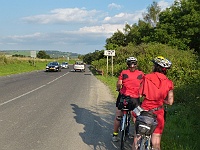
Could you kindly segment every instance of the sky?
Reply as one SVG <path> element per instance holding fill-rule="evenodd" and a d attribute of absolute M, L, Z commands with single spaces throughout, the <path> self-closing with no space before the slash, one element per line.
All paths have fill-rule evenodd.
<path fill-rule="evenodd" d="M 163 10 L 173 4 L 174 0 L 0 0 L 0 50 L 56 50 L 65 52 L 69 52 L 81 54 L 93 53 L 96 50 L 105 50 L 106 39 L 111 37 L 117 30 L 123 31 L 123 29 L 127 23 L 131 25 L 138 22 L 139 19 L 142 19 L 142 14 L 147 11 L 147 7 L 151 5 L 155 1 L 156 1 L 161 8 Z"/>

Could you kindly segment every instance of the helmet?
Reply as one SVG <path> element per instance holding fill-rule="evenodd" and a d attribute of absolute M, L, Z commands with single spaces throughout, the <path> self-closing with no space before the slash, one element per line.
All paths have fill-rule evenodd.
<path fill-rule="evenodd" d="M 126 62 L 137 62 L 137 59 L 134 57 L 131 57 L 127 58 Z"/>
<path fill-rule="evenodd" d="M 170 61 L 167 59 L 161 56 L 158 56 L 152 60 L 153 63 L 158 65 L 164 68 L 169 69 L 170 68 L 172 64 L 171 61 Z"/>
<path fill-rule="evenodd" d="M 131 66 L 132 64 L 136 65 L 137 63 L 137 59 L 134 57 L 129 57 L 129 59 L 128 57 L 126 61 L 128 66 Z"/>

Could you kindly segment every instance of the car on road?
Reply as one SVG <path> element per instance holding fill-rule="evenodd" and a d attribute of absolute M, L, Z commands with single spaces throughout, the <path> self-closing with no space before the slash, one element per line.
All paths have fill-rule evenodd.
<path fill-rule="evenodd" d="M 47 64 L 46 67 L 46 72 L 54 71 L 59 72 L 61 71 L 61 64 L 60 66 L 59 62 L 51 62 Z"/>
<path fill-rule="evenodd" d="M 61 64 L 61 68 L 65 69 L 69 68 L 68 62 L 62 62 Z"/>
<path fill-rule="evenodd" d="M 73 68 L 75 72 L 78 71 L 85 72 L 85 63 L 82 61 L 76 61 L 74 65 L 73 64 Z"/>

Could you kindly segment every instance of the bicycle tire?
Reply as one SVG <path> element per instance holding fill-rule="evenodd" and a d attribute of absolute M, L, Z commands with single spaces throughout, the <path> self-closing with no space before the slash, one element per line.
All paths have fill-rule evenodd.
<path fill-rule="evenodd" d="M 152 148 L 152 147 L 150 140 L 151 142 L 151 138 L 147 138 L 142 136 L 142 137 L 138 143 L 139 147 L 138 146 L 138 150 L 151 150 Z M 150 142 L 150 143 L 149 143 L 149 142 Z"/>
<path fill-rule="evenodd" d="M 146 150 L 145 145 L 146 140 L 145 140 L 143 136 L 140 140 L 139 145 L 140 145 L 138 150 Z"/>
<path fill-rule="evenodd" d="M 125 130 L 122 130 L 121 133 L 121 144 L 120 149 L 123 150 L 124 150 L 125 136 Z"/>
<path fill-rule="evenodd" d="M 151 136 L 147 139 L 146 148 L 146 150 L 151 150 L 152 149 Z"/>
<path fill-rule="evenodd" d="M 123 150 L 124 150 L 124 147 L 125 143 L 124 145 L 125 142 L 126 130 L 125 130 L 127 126 L 126 122 L 127 124 L 127 115 L 125 115 L 123 116 L 121 122 L 122 120 L 121 125 L 121 137 L 120 141 L 121 139 L 120 143 L 121 141 L 120 145 L 120 149 Z"/>

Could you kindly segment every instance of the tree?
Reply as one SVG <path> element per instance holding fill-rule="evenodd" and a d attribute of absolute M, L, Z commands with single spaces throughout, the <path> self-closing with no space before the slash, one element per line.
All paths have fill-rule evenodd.
<path fill-rule="evenodd" d="M 50 57 L 51 56 L 47 55 L 45 51 L 39 51 L 37 54 L 37 58 L 45 59 L 49 59 Z"/>
<path fill-rule="evenodd" d="M 114 33 L 111 37 L 106 39 L 106 43 L 105 47 L 106 49 L 110 49 L 110 46 L 114 47 L 112 48 L 115 49 L 120 46 L 126 46 L 127 45 L 124 33 L 118 30 L 118 31 Z"/>
<path fill-rule="evenodd" d="M 106 49 L 116 49 L 122 46 L 123 47 L 127 46 L 129 43 L 133 43 L 134 45 L 138 45 L 143 43 L 143 42 L 147 43 L 151 42 L 156 43 L 160 43 L 165 44 L 176 47 L 180 50 L 193 49 L 200 54 L 200 4 L 199 0 L 183 0 L 179 1 L 175 1 L 173 5 L 165 10 L 161 12 L 160 8 L 156 2 L 152 2 L 154 3 L 146 9 L 148 9 L 148 13 L 144 14 L 144 20 L 139 20 L 137 24 L 130 25 L 126 24 L 124 29 L 124 33 L 119 31 L 113 34 L 114 35 L 106 40 Z"/>
<path fill-rule="evenodd" d="M 104 58 L 104 50 L 95 50 L 95 52 L 91 53 L 89 53 L 83 56 L 83 61 L 88 64 L 92 64 L 90 63 L 95 60 L 99 60 L 103 58 Z"/>
<path fill-rule="evenodd" d="M 161 9 L 158 5 L 158 3 L 154 1 L 153 4 L 152 4 L 148 7 L 147 8 L 147 13 L 143 13 L 143 19 L 153 27 L 157 27 L 156 26 L 159 20 L 159 15 L 161 11 Z"/>
<path fill-rule="evenodd" d="M 174 5 L 173 5 L 165 11 L 160 14 L 160 17 L 158 26 L 158 30 L 167 32 L 165 36 L 169 36 L 167 43 L 174 46 L 178 46 L 180 50 L 181 49 L 185 49 L 188 47 L 195 50 L 196 52 L 200 53 L 200 8 L 200 3 L 196 0 L 183 0 L 181 1 L 175 1 Z"/>

